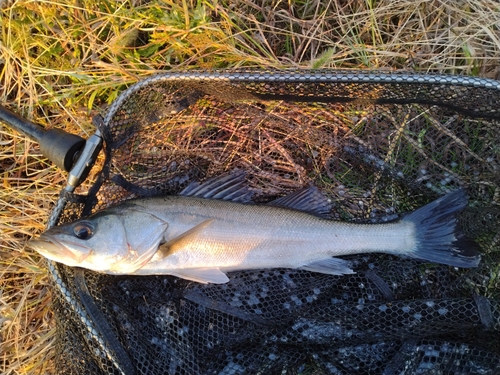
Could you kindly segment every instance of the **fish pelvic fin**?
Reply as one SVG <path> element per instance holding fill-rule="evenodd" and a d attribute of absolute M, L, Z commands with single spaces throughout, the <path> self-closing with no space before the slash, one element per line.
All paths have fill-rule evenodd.
<path fill-rule="evenodd" d="M 444 196 L 426 205 L 406 216 L 401 220 L 404 222 L 410 222 L 414 224 L 415 232 L 416 245 L 413 250 L 406 254 L 411 257 L 462 268 L 472 268 L 478 266 L 480 261 L 479 246 L 473 241 L 467 238 L 459 228 L 457 224 L 457 214 L 461 212 L 467 205 L 468 198 L 464 190 L 459 189 Z"/>

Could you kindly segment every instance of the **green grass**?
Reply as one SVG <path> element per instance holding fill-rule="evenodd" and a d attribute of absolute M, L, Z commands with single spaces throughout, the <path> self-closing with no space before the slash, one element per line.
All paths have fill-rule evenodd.
<path fill-rule="evenodd" d="M 247 67 L 270 68 L 339 68 L 400 69 L 454 73 L 494 78 L 498 75 L 500 10 L 497 0 L 442 1 L 282 1 L 278 0 L 118 1 L 0 1 L 0 103 L 46 127 L 57 127 L 85 137 L 93 132 L 92 115 L 103 112 L 125 87 L 158 71 Z M 65 180 L 65 175 L 44 159 L 35 143 L 2 125 L 0 131 L 0 291 L 1 350 L 0 373 L 7 374 L 53 373 L 53 346 L 55 327 L 51 312 L 51 298 L 43 259 L 25 247 L 26 241 L 33 235 L 42 231 L 51 208 Z M 483 147 L 480 143 L 469 145 L 473 150 Z"/>

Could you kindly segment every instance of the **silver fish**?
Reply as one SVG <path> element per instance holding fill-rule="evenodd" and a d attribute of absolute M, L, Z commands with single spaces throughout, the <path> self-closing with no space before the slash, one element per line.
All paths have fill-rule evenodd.
<path fill-rule="evenodd" d="M 151 275 L 172 275 L 203 283 L 225 283 L 229 281 L 226 272 L 241 270 L 272 268 L 292 268 L 337 275 L 353 273 L 349 262 L 335 257 L 352 254 L 378 252 L 417 258 L 458 267 L 476 267 L 480 260 L 475 243 L 465 238 L 456 227 L 456 215 L 467 205 L 467 197 L 463 189 L 452 192 L 394 222 L 382 224 L 356 224 L 333 221 L 323 218 L 330 208 L 330 202 L 314 187 L 305 188 L 265 205 L 248 204 L 251 194 L 245 184 L 244 173 L 234 173 L 210 180 L 201 185 L 191 184 L 178 196 L 171 196 L 135 199 L 96 213 L 82 220 L 52 228 L 30 243 L 31 247 L 47 258 L 72 266 L 76 266 L 110 274 Z"/>

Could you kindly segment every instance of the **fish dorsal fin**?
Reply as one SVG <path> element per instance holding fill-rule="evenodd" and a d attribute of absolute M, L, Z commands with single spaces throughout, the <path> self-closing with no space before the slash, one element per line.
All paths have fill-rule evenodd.
<path fill-rule="evenodd" d="M 251 202 L 251 200 L 253 193 L 247 185 L 245 177 L 246 173 L 243 171 L 236 171 L 231 173 L 209 179 L 201 184 L 194 182 L 188 185 L 185 189 L 180 192 L 180 195 L 192 197 L 198 197 L 202 198 L 226 200 L 235 202 L 246 203 Z"/>
<path fill-rule="evenodd" d="M 174 244 L 187 239 L 191 236 L 197 235 L 201 231 L 212 223 L 214 219 L 207 219 L 190 229 L 162 244 L 158 248 L 157 252 L 163 255 L 163 257 L 168 255 L 170 253 L 170 249 Z"/>
<path fill-rule="evenodd" d="M 321 193 L 317 187 L 313 186 L 308 186 L 300 189 L 285 196 L 272 201 L 268 204 L 273 206 L 289 208 L 306 212 L 324 218 L 331 218 L 331 201 Z"/>
<path fill-rule="evenodd" d="M 209 283 L 218 284 L 228 283 L 229 279 L 225 273 L 218 268 L 191 268 L 189 269 L 182 269 L 176 270 L 170 273 L 171 275 L 179 277 L 185 279 L 205 284 Z"/>

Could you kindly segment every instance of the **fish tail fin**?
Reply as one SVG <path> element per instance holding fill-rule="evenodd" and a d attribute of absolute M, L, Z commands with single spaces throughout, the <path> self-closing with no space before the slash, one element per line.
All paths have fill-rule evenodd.
<path fill-rule="evenodd" d="M 470 268 L 478 266 L 480 260 L 480 256 L 478 251 L 479 247 L 475 242 L 465 237 L 462 231 L 458 228 L 457 215 L 460 212 L 466 207 L 468 199 L 464 190 L 459 189 L 440 198 L 413 212 L 402 219 L 403 222 L 410 222 L 415 225 L 416 233 L 416 240 L 417 244 L 414 250 L 406 255 L 416 258 L 457 267 Z"/>

